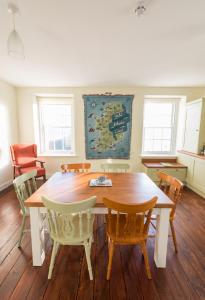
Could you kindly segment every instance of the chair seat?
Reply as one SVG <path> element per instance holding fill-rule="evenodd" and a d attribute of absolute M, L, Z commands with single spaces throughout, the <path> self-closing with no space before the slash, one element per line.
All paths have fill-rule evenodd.
<path fill-rule="evenodd" d="M 88 219 L 86 214 L 82 214 L 82 231 L 80 235 L 80 228 L 79 215 L 74 216 L 72 220 L 72 224 L 71 223 L 66 226 L 66 228 L 60 228 L 60 223 L 59 226 L 59 231 L 58 236 L 56 236 L 53 234 L 51 234 L 51 238 L 59 243 L 63 245 L 70 245 L 79 244 L 86 240 L 90 238 L 92 234 L 92 228 L 89 228 L 89 224 Z M 94 215 L 91 215 L 90 218 L 90 226 L 93 226 L 94 219 Z M 69 230 L 73 230 L 74 227 L 74 231 L 72 235 L 71 237 Z M 65 232 L 68 232 L 68 238 L 65 238 Z"/>
<path fill-rule="evenodd" d="M 116 237 L 116 233 L 117 215 L 112 215 L 112 219 L 109 222 L 110 222 L 110 226 L 111 227 L 107 228 L 107 233 L 111 240 L 112 240 L 117 243 L 124 244 L 135 244 L 145 240 L 147 238 L 147 234 L 139 233 L 139 230 L 141 225 L 141 221 L 143 217 L 142 215 L 136 215 L 136 221 L 135 230 L 134 227 L 130 228 L 126 226 L 127 216 L 126 214 L 120 214 L 119 217 L 119 231 L 117 236 Z M 106 214 L 106 223 L 108 224 L 108 217 Z"/>
<path fill-rule="evenodd" d="M 45 169 L 37 166 L 35 166 L 31 167 L 21 168 L 21 172 L 22 174 L 30 172 L 33 170 L 37 170 L 37 177 L 44 176 L 45 174 Z"/>

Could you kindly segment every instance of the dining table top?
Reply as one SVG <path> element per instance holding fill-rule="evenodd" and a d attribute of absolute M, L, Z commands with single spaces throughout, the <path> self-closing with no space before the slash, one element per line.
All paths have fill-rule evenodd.
<path fill-rule="evenodd" d="M 115 201 L 123 203 L 136 204 L 146 202 L 157 195 L 158 199 L 155 208 L 171 208 L 175 205 L 164 192 L 144 173 L 104 173 L 100 172 L 78 173 L 66 173 L 56 172 L 36 191 L 25 201 L 25 207 L 43 207 L 42 196 L 45 196 L 52 200 L 59 202 L 68 203 L 74 202 L 86 199 L 92 196 L 97 196 L 96 207 L 103 207 L 103 197 L 111 199 Z M 89 184 L 91 179 L 95 179 L 100 176 L 106 176 L 112 180 L 112 186 L 97 186 L 91 187 Z"/>

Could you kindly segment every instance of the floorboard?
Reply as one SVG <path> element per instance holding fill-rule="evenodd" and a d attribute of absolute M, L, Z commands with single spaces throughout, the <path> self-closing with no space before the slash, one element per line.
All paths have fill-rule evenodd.
<path fill-rule="evenodd" d="M 153 259 L 154 249 L 154 238 L 150 238 L 147 243 L 148 252 L 152 276 L 152 280 L 147 279 L 143 258 L 138 246 L 116 246 L 114 254 L 111 280 L 107 281 L 106 276 L 108 256 L 104 217 L 100 215 L 96 216 L 94 224 L 94 241 L 92 247 L 92 261 L 94 280 L 90 282 L 84 250 L 82 246 L 60 247 L 53 273 L 52 279 L 48 282 L 47 278 L 52 246 L 48 234 L 46 238 L 46 258 L 42 267 L 32 267 L 30 232 L 24 235 L 21 249 L 16 248 L 19 234 L 18 230 L 21 223 L 21 216 L 19 212 L 19 205 L 13 189 L 10 188 L 0 194 L 0 300 L 47 299 L 51 300 L 60 299 L 81 299 L 85 300 L 98 299 L 120 299 L 172 300 L 177 299 L 192 300 L 205 299 L 205 228 L 204 224 L 205 216 L 205 200 L 201 197 L 188 189 L 185 189 L 182 201 L 178 204 L 176 219 L 174 223 L 177 237 L 179 252 L 175 253 L 171 236 L 168 244 L 167 269 L 157 269 Z"/>

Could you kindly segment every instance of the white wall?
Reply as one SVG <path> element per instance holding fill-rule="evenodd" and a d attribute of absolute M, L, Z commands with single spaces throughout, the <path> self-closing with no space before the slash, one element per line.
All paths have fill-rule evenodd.
<path fill-rule="evenodd" d="M 18 125 L 17 116 L 16 93 L 16 89 L 12 86 L 0 80 L 0 190 L 1 190 L 8 186 L 12 183 L 13 175 L 13 170 L 11 166 L 10 152 L 9 148 L 10 144 L 18 142 Z"/>
<path fill-rule="evenodd" d="M 132 171 L 140 170 L 142 137 L 143 107 L 144 95 L 168 95 L 187 96 L 188 101 L 201 97 L 204 93 L 204 88 L 156 88 L 134 87 L 103 87 L 61 88 L 17 88 L 17 97 L 19 121 L 19 137 L 21 143 L 34 143 L 33 110 L 32 112 L 33 95 L 41 93 L 52 93 L 56 94 L 65 93 L 74 95 L 75 103 L 75 115 L 76 137 L 76 157 L 44 157 L 46 164 L 48 174 L 51 174 L 57 170 L 59 170 L 61 163 L 68 162 L 85 162 L 85 148 L 84 125 L 84 109 L 82 97 L 83 94 L 96 94 L 111 92 L 114 94 L 134 94 L 132 124 L 131 155 L 129 162 L 131 166 Z M 92 160 L 93 170 L 98 170 L 103 160 Z"/>

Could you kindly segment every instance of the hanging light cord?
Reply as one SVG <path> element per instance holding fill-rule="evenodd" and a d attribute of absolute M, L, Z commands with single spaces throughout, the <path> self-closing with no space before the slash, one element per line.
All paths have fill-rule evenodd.
<path fill-rule="evenodd" d="M 7 45 L 8 56 L 9 55 L 18 58 L 20 58 L 25 59 L 24 48 L 23 42 L 22 41 L 17 31 L 16 30 L 16 25 L 15 21 L 16 21 L 15 17 L 19 14 L 19 10 L 17 6 L 12 2 L 9 2 L 8 7 L 8 11 L 12 16 L 12 22 L 13 28 L 8 38 Z"/>

